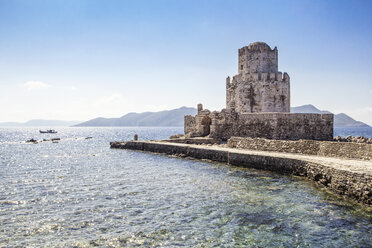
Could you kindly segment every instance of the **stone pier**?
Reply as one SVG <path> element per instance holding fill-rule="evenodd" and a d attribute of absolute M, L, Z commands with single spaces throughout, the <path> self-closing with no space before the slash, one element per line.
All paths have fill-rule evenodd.
<path fill-rule="evenodd" d="M 301 176 L 309 179 L 337 194 L 350 200 L 361 203 L 372 208 L 372 160 L 347 159 L 332 157 L 328 157 L 313 155 L 306 155 L 290 153 L 229 148 L 225 146 L 217 145 L 202 145 L 175 143 L 171 143 L 163 141 L 129 141 L 127 142 L 110 142 L 111 148 L 127 149 L 151 152 L 172 155 L 176 155 L 182 157 L 190 157 L 198 159 L 204 159 L 226 163 L 232 165 L 263 170 L 267 170 L 277 172 L 283 174 Z"/>

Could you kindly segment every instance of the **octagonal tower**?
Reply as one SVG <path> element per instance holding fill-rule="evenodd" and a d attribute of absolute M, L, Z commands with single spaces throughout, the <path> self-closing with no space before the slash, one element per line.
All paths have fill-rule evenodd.
<path fill-rule="evenodd" d="M 287 73 L 278 72 L 278 51 L 276 47 L 272 50 L 265 42 L 254 42 L 240 49 L 238 54 L 239 74 L 234 76 L 232 80 L 228 77 L 226 81 L 226 108 L 241 113 L 268 112 L 290 112 L 290 79 Z"/>

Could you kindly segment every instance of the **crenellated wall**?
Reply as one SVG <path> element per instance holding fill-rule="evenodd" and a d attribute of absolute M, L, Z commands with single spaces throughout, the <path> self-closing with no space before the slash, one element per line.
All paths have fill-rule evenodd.
<path fill-rule="evenodd" d="M 229 76 L 226 80 L 226 109 L 232 109 L 239 113 L 270 112 L 290 112 L 290 78 L 287 73 L 277 72 L 275 73 L 248 73 L 244 75 L 241 74 L 234 76 L 231 83 Z"/>

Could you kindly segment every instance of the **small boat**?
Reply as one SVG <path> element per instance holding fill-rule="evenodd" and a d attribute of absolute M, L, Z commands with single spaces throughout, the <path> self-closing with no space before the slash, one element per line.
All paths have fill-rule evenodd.
<path fill-rule="evenodd" d="M 26 143 L 34 143 L 35 144 L 39 142 L 37 140 L 32 138 L 33 139 L 27 140 L 26 139 Z"/>
<path fill-rule="evenodd" d="M 55 130 L 50 129 L 48 130 L 44 130 L 46 131 L 40 130 L 38 131 L 41 133 L 57 133 L 57 131 Z"/>

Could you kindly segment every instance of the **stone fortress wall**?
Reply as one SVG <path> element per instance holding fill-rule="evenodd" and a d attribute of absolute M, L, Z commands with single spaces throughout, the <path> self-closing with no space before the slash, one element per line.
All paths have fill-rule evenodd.
<path fill-rule="evenodd" d="M 266 43 L 260 42 L 256 42 L 239 49 L 239 57 L 238 70 L 239 74 L 234 76 L 232 80 L 228 76 L 226 80 L 226 109 L 212 112 L 206 109 L 200 104 L 198 106 L 198 112 L 196 116 L 185 116 L 185 134 L 189 137 L 203 137 L 207 136 L 223 140 L 226 140 L 233 136 L 246 137 L 258 137 L 270 139 L 291 140 L 305 139 L 322 140 L 331 140 L 333 137 L 333 114 L 296 114 L 290 113 L 290 79 L 289 75 L 278 71 L 278 52 L 277 48 L 271 49 Z"/>
<path fill-rule="evenodd" d="M 274 139 L 281 140 L 296 140 L 300 139 L 323 140 L 329 140 L 333 139 L 333 114 L 299 114 L 283 113 L 279 112 L 275 113 L 246 113 L 240 114 L 225 109 L 219 112 L 211 112 L 208 110 L 203 110 L 200 104 L 197 116 L 185 116 L 185 134 L 192 134 L 191 137 L 206 136 L 215 137 L 222 140 L 228 140 L 231 136 Z"/>

